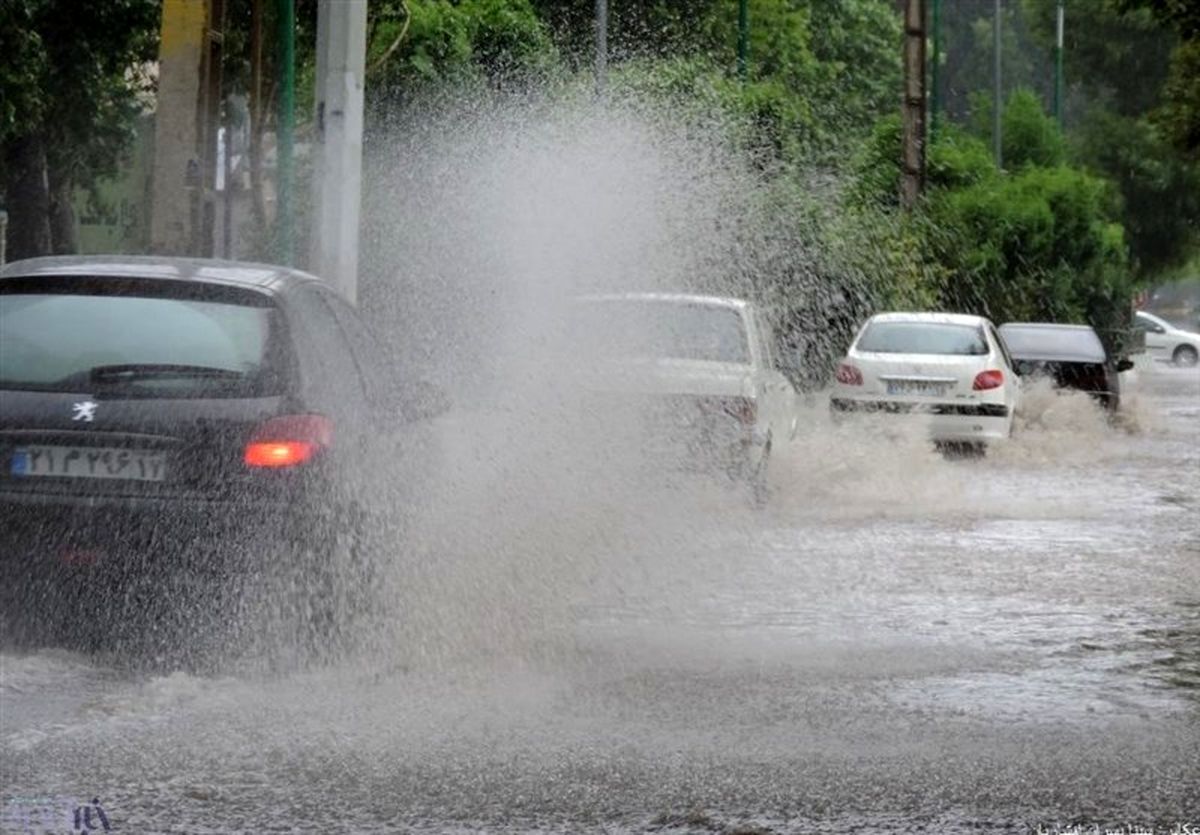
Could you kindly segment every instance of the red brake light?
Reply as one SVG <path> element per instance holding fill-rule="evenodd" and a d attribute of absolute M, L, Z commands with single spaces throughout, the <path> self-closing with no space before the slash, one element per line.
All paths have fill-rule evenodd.
<path fill-rule="evenodd" d="M 994 389 L 1000 387 L 1004 384 L 1004 376 L 1002 371 L 994 369 L 982 371 L 975 377 L 972 388 L 977 391 Z"/>
<path fill-rule="evenodd" d="M 725 400 L 724 411 L 746 426 L 753 426 L 757 420 L 757 407 L 754 399 L 745 397 L 736 397 Z"/>
<path fill-rule="evenodd" d="M 292 415 L 273 418 L 257 427 L 245 449 L 244 462 L 248 467 L 265 468 L 282 468 L 296 466 L 307 462 L 332 443 L 332 421 L 323 415 Z"/>
<path fill-rule="evenodd" d="M 756 423 L 757 415 L 757 408 L 756 401 L 751 397 L 700 397 L 695 400 L 695 404 L 701 415 L 705 417 L 722 419 L 727 416 L 746 426 L 752 426 Z"/>
<path fill-rule="evenodd" d="M 863 377 L 861 371 L 853 365 L 848 363 L 841 363 L 838 367 L 835 375 L 838 382 L 847 385 L 863 385 Z"/>

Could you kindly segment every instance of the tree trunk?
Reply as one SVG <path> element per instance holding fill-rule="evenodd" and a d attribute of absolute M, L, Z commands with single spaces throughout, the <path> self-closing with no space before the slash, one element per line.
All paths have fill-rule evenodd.
<path fill-rule="evenodd" d="M 6 258 L 11 261 L 50 254 L 49 200 L 44 146 L 37 136 L 26 136 L 8 142 L 5 148 L 6 175 L 4 184 L 8 219 L 6 246 Z"/>
<path fill-rule="evenodd" d="M 76 221 L 72 200 L 74 190 L 72 178 L 66 174 L 58 166 L 51 166 L 49 172 L 49 222 L 52 252 L 56 255 L 75 254 L 78 250 L 78 239 Z"/>

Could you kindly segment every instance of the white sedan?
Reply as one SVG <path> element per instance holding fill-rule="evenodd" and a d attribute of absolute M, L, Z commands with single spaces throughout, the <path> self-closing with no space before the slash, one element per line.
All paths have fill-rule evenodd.
<path fill-rule="evenodd" d="M 1195 367 L 1200 360 L 1200 334 L 1183 330 L 1158 317 L 1144 311 L 1139 311 L 1135 313 L 1134 325 L 1145 333 L 1146 350 L 1152 359 L 1173 363 L 1178 366 Z"/>
<path fill-rule="evenodd" d="M 693 464 L 722 469 L 751 485 L 758 499 L 763 497 L 770 454 L 792 439 L 797 429 L 796 392 L 780 368 L 770 327 L 754 303 L 734 298 L 670 293 L 622 293 L 578 298 L 572 322 L 572 340 L 592 372 L 589 389 L 607 393 L 607 407 L 616 408 L 621 400 L 636 403 L 646 412 L 648 434 L 686 446 L 686 458 Z"/>
<path fill-rule="evenodd" d="M 934 442 L 978 445 L 1009 438 L 1020 395 L 1020 383 L 1005 345 L 990 320 L 974 315 L 927 313 L 885 313 L 874 316 L 864 324 L 837 370 L 831 405 L 835 415 L 857 412 L 909 415 L 925 423 Z"/>

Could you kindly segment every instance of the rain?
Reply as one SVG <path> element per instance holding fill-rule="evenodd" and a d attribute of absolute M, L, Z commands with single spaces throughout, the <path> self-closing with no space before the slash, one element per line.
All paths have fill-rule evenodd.
<path fill-rule="evenodd" d="M 371 431 L 371 454 L 328 498 L 356 508 L 347 525 L 366 558 L 297 544 L 323 561 L 287 564 L 253 537 L 220 555 L 257 568 L 210 587 L 173 568 L 176 551 L 208 542 L 168 506 L 148 523 L 148 545 L 105 549 L 90 543 L 109 521 L 79 512 L 35 535 L 66 540 L 56 581 L 32 594 L 6 575 L 0 667 L 0 829 L 6 832 L 604 832 L 723 833 L 1200 831 L 1200 369 L 1135 350 L 1116 412 L 1043 376 L 1023 379 L 1009 439 L 987 444 L 932 443 L 928 421 L 880 411 L 843 418 L 830 409 L 838 369 L 867 316 L 890 309 L 921 309 L 922 291 L 879 285 L 913 227 L 899 214 L 861 215 L 844 208 L 856 174 L 814 160 L 784 177 L 744 144 L 745 125 L 715 105 L 649 91 L 621 75 L 618 49 L 611 82 L 598 94 L 587 70 L 489 90 L 447 88 L 374 119 L 364 135 L 357 307 L 378 348 L 374 373 L 400 386 Z M 788 432 L 775 427 L 760 487 L 737 471 L 694 466 L 696 439 L 663 436 L 662 416 L 612 370 L 611 333 L 581 324 L 581 298 L 748 299 L 775 335 L 772 348 L 794 394 Z M 96 373 L 139 374 L 121 350 L 93 361 L 89 423 L 115 406 Z M 17 400 L 0 378 L 0 454 L 17 479 Z M 0 557 L 12 563 L 25 511 L 5 503 Z M 239 368 L 268 349 L 242 341 L 212 364 Z M 239 328 L 195 302 L 196 334 Z M 113 560 L 158 570 L 101 581 L 96 569 Z M 194 348 L 180 339 L 156 373 L 193 363 Z M 166 319 L 141 336 L 170 343 Z M 961 305 L 968 292 L 937 287 Z"/>

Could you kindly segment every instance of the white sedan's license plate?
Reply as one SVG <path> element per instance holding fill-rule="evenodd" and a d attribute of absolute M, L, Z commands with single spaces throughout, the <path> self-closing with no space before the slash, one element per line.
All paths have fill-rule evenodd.
<path fill-rule="evenodd" d="M 946 394 L 949 385 L 939 382 L 933 382 L 909 380 L 892 380 L 887 382 L 887 394 L 892 395 L 940 396 Z"/>
<path fill-rule="evenodd" d="M 57 446 L 27 446 L 14 450 L 11 466 L 11 475 L 19 477 L 53 477 L 118 479 L 142 481 L 163 481 L 166 474 L 166 454 L 161 452 L 136 450 L 121 448 Z"/>

